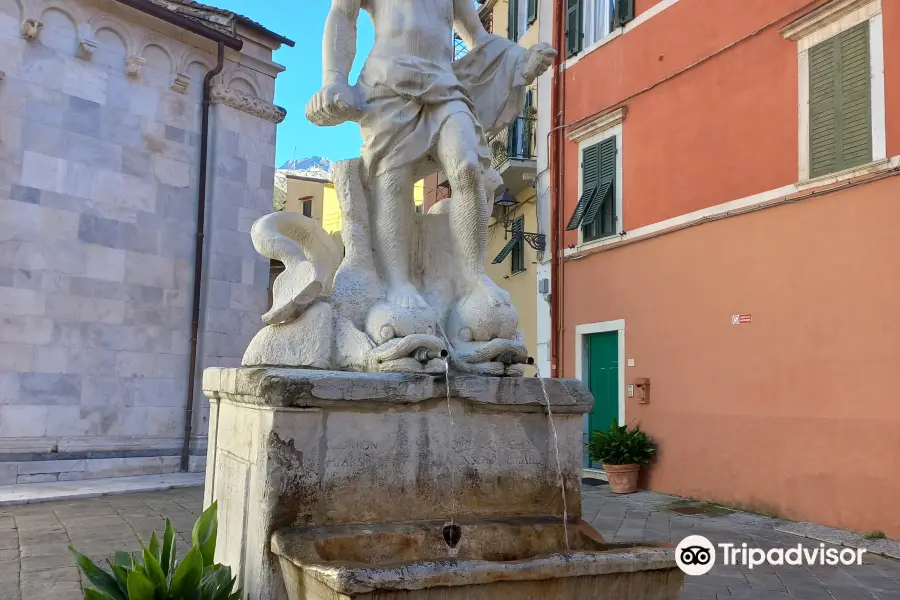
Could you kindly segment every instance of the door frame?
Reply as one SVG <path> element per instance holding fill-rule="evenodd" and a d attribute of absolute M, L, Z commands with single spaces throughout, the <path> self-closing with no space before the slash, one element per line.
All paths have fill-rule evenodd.
<path fill-rule="evenodd" d="M 577 325 L 575 333 L 575 368 L 576 378 L 584 382 L 589 381 L 585 370 L 588 366 L 588 361 L 586 356 L 587 348 L 585 341 L 586 336 L 598 333 L 618 332 L 618 421 L 620 425 L 625 424 L 625 370 L 626 366 L 625 351 L 625 319 Z M 589 414 L 584 416 L 589 419 Z"/>

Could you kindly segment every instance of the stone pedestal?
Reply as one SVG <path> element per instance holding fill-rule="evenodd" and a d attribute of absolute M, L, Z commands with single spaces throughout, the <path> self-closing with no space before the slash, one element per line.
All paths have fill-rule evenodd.
<path fill-rule="evenodd" d="M 202 387 L 211 401 L 206 502 L 219 501 L 219 538 L 216 560 L 232 566 L 249 600 L 284 600 L 287 596 L 277 559 L 270 550 L 271 537 L 280 529 L 362 524 L 385 524 L 417 521 L 470 520 L 508 517 L 563 517 L 563 504 L 558 482 L 556 455 L 540 382 L 537 378 L 450 377 L 450 403 L 454 426 L 451 432 L 445 379 L 424 375 L 354 373 L 275 368 L 213 369 L 205 370 Z M 570 520 L 581 516 L 580 479 L 582 460 L 582 416 L 590 410 L 594 399 L 579 381 L 573 380 L 544 380 L 552 404 Z"/>

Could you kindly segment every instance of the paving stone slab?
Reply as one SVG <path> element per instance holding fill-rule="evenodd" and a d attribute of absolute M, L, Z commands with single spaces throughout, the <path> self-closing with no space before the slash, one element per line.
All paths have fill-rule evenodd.
<path fill-rule="evenodd" d="M 776 531 L 817 540 L 835 545 L 853 548 L 864 548 L 867 552 L 900 560 L 900 542 L 884 539 L 868 539 L 861 533 L 843 530 L 805 522 L 783 523 L 775 527 Z"/>

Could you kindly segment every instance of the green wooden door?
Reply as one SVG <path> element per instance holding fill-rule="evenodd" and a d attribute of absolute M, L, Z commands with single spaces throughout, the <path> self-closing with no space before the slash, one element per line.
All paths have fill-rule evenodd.
<path fill-rule="evenodd" d="M 619 419 L 619 388 L 618 339 L 619 333 L 615 331 L 603 333 L 592 334 L 587 337 L 588 374 L 588 386 L 594 398 L 594 403 L 588 424 L 588 435 L 592 435 L 593 431 L 604 431 L 610 428 L 613 421 Z M 600 465 L 590 465 L 596 467 Z"/>

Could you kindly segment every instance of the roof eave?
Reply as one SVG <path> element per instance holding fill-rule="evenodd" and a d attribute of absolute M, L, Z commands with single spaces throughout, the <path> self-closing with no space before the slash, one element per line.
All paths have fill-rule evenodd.
<path fill-rule="evenodd" d="M 241 25 L 273 39 L 280 43 L 289 47 L 295 47 L 295 42 L 292 40 L 274 32 L 254 21 L 241 15 L 235 14 L 236 21 Z"/>

